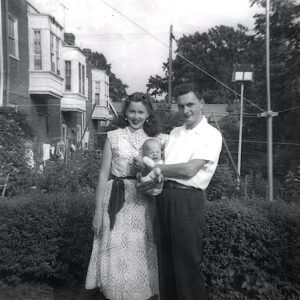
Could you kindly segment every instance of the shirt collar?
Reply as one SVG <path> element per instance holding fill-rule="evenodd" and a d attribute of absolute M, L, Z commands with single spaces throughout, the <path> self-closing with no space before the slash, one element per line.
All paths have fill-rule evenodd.
<path fill-rule="evenodd" d="M 202 119 L 198 125 L 192 129 L 187 129 L 186 124 L 183 125 L 184 130 L 198 134 L 200 134 L 202 132 L 202 128 L 207 124 L 207 120 L 205 116 L 203 114 Z"/>

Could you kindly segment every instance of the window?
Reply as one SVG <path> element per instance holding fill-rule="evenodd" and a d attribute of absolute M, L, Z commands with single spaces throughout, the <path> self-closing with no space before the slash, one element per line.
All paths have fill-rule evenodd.
<path fill-rule="evenodd" d="M 66 91 L 70 91 L 71 89 L 71 61 L 65 61 L 65 89 Z"/>
<path fill-rule="evenodd" d="M 99 93 L 95 93 L 95 101 L 96 105 L 100 105 L 100 97 Z"/>
<path fill-rule="evenodd" d="M 82 65 L 82 93 L 84 96 L 85 92 L 85 67 L 86 66 Z"/>
<path fill-rule="evenodd" d="M 34 70 L 41 70 L 42 68 L 42 59 L 41 42 L 41 31 L 39 30 L 34 30 Z"/>
<path fill-rule="evenodd" d="M 59 39 L 60 38 L 56 37 L 56 72 L 59 76 L 60 74 L 60 69 L 59 64 L 60 60 L 59 45 Z"/>
<path fill-rule="evenodd" d="M 105 95 L 107 98 L 109 94 L 108 91 L 109 87 L 107 82 L 105 82 Z"/>
<path fill-rule="evenodd" d="M 78 66 L 79 82 L 79 93 L 85 95 L 85 66 L 83 64 L 79 63 L 78 62 Z"/>
<path fill-rule="evenodd" d="M 108 102 L 109 98 L 108 100 L 109 96 L 109 85 L 106 81 L 105 85 L 106 87 L 106 97 L 107 99 L 106 106 L 109 107 L 109 100 Z"/>
<path fill-rule="evenodd" d="M 55 72 L 55 59 L 54 44 L 54 37 L 53 33 L 50 33 L 50 47 L 51 63 L 51 71 L 54 72 Z"/>
<path fill-rule="evenodd" d="M 100 126 L 107 126 L 107 120 L 100 120 Z"/>
<path fill-rule="evenodd" d="M 100 105 L 100 81 L 95 81 L 95 101 L 96 105 Z"/>
<path fill-rule="evenodd" d="M 79 93 L 81 94 L 82 89 L 82 85 L 81 70 L 81 63 L 78 63 L 78 67 L 79 79 Z"/>
<path fill-rule="evenodd" d="M 11 15 L 9 15 L 8 18 L 8 30 L 9 46 L 8 44 L 9 50 L 9 54 L 17 58 L 19 57 L 18 40 L 18 23 L 16 18 L 15 18 Z"/>

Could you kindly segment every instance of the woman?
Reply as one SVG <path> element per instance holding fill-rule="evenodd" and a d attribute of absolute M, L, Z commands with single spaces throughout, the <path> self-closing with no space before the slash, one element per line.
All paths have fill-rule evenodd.
<path fill-rule="evenodd" d="M 156 136 L 160 138 L 164 138 L 159 133 L 159 129 L 152 106 L 150 97 L 142 93 L 133 93 L 125 102 L 124 108 L 120 118 L 121 122 L 119 129 L 108 132 L 104 150 L 98 184 L 96 192 L 96 204 L 93 222 L 93 227 L 95 234 L 91 257 L 86 280 L 86 289 L 98 287 L 107 298 L 113 300 L 146 300 L 158 294 L 158 282 L 156 249 L 153 237 L 152 222 L 154 211 L 154 200 L 137 192 L 135 185 L 136 171 L 134 159 L 141 154 L 141 146 L 147 138 Z M 108 179 L 111 173 L 113 179 Z"/>

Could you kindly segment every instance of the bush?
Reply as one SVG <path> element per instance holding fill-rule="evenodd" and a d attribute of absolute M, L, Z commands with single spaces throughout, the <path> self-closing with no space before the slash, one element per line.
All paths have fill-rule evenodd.
<path fill-rule="evenodd" d="M 223 196 L 231 198 L 238 193 L 237 188 L 237 181 L 236 177 L 235 172 L 230 169 L 228 165 L 229 164 L 221 164 L 217 167 L 216 171 L 208 188 L 206 191 L 208 200 L 212 201 L 216 200 L 220 200 Z"/>
<path fill-rule="evenodd" d="M 97 183 L 100 166 L 100 161 L 96 154 L 92 152 L 86 154 L 81 160 L 77 161 L 71 161 L 67 164 L 60 160 L 52 161 L 47 162 L 46 168 L 43 173 L 36 174 L 34 181 L 35 186 L 40 190 L 49 193 L 62 191 L 67 192 L 90 192 L 95 190 Z"/>
<path fill-rule="evenodd" d="M 1 108 L 0 111 L 0 172 L 5 174 L 10 173 L 9 183 L 7 191 L 7 194 L 12 195 L 19 193 L 19 191 L 31 184 L 29 182 L 31 170 L 28 163 L 28 159 L 26 152 L 25 142 L 30 140 L 32 136 L 31 130 L 26 120 L 25 115 L 15 112 L 11 109 L 5 108 Z"/>
<path fill-rule="evenodd" d="M 10 300 L 20 300 L 18 299 L 27 300 L 36 300 L 40 299 L 45 300 L 54 300 L 53 295 L 53 289 L 49 286 L 44 284 L 28 283 L 23 283 L 16 286 L 18 287 L 12 286 L 8 286 L 4 284 L 0 284 L 0 291 L 1 299 Z"/>
<path fill-rule="evenodd" d="M 300 210 L 281 203 L 268 203 L 262 201 L 245 204 L 238 201 L 232 201 L 212 202 L 207 204 L 207 227 L 205 240 L 203 269 L 206 276 L 212 300 L 217 299 L 291 299 L 299 299 L 300 295 L 300 239 L 299 235 L 300 225 Z"/>
<path fill-rule="evenodd" d="M 21 281 L 34 281 L 56 283 L 61 283 L 84 279 L 86 267 L 87 267 L 93 239 L 91 228 L 91 224 L 93 209 L 93 196 L 86 196 L 78 194 L 70 194 L 67 196 L 62 193 L 47 195 L 38 193 L 33 196 L 25 198 L 9 199 L 0 203 L 1 215 L 1 224 L 0 241 L 1 245 L 0 254 L 0 261 L 1 267 L 0 274 L 0 278 L 8 283 L 15 284 Z"/>
<path fill-rule="evenodd" d="M 285 177 L 284 183 L 283 186 L 283 197 L 286 201 L 291 202 L 298 203 L 299 205 L 300 184 L 300 167 L 299 162 L 291 168 L 290 169 Z"/>
<path fill-rule="evenodd" d="M 228 200 L 207 202 L 207 226 L 204 243 L 205 244 L 203 268 L 206 279 L 211 300 L 220 299 L 268 299 L 272 300 L 287 299 L 300 299 L 300 239 L 299 235 L 300 225 L 300 208 L 282 203 L 268 203 L 263 200 L 249 203 Z M 10 284 L 34 281 L 44 284 L 70 283 L 77 282 L 81 287 L 84 282 L 91 251 L 93 237 L 91 229 L 91 224 L 93 212 L 93 195 L 68 194 L 59 193 L 55 195 L 51 194 L 36 195 L 23 199 L 19 198 L 7 200 L 0 203 L 0 219 L 1 223 L 0 240 L 1 245 L 0 254 L 0 280 Z"/>

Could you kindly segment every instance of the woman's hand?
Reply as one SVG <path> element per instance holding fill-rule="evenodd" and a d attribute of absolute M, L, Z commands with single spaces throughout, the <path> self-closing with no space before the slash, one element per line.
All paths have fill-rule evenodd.
<path fill-rule="evenodd" d="M 157 177 L 152 180 L 150 180 L 145 182 L 141 182 L 140 177 L 141 179 L 141 176 L 139 172 L 137 175 L 136 187 L 139 192 L 142 193 L 151 195 L 153 188 L 157 187 L 158 184 L 162 181 L 163 181 L 163 177 L 162 175 Z"/>
<path fill-rule="evenodd" d="M 133 161 L 133 164 L 137 172 L 140 171 L 141 171 L 141 170 L 144 166 L 143 160 L 142 156 L 137 156 L 139 157 L 135 157 Z"/>
<path fill-rule="evenodd" d="M 95 212 L 92 224 L 93 230 L 95 235 L 99 236 L 102 229 L 103 223 L 103 212 L 102 210 L 99 212 Z"/>

